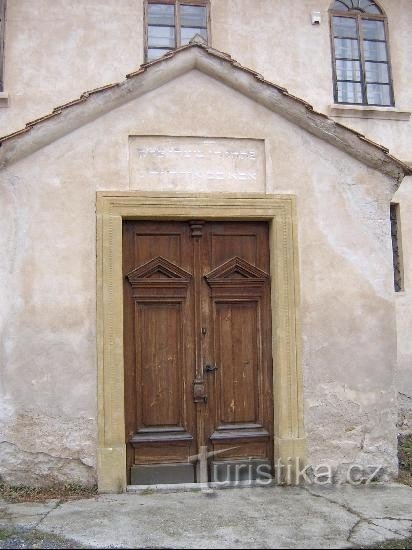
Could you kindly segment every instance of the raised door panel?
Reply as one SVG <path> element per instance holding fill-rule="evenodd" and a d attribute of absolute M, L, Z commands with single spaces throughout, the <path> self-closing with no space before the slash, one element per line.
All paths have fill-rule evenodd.
<path fill-rule="evenodd" d="M 259 381 L 256 376 L 260 359 L 260 346 L 257 323 L 257 302 L 216 302 L 215 307 L 216 352 L 216 364 L 220 366 L 216 374 L 216 381 L 217 389 L 220 399 L 216 404 L 218 408 L 217 415 L 221 426 L 228 424 L 258 422 L 258 389 Z"/>
<path fill-rule="evenodd" d="M 137 344 L 136 373 L 136 391 L 141 393 L 139 418 L 141 427 L 175 426 L 182 426 L 182 413 L 184 405 L 182 392 L 183 384 L 181 367 L 184 363 L 183 351 L 182 312 L 180 303 L 137 303 L 135 315 L 136 340 Z"/>

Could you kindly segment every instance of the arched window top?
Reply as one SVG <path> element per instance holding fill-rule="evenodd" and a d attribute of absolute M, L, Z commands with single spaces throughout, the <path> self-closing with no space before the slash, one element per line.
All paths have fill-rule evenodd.
<path fill-rule="evenodd" d="M 340 11 L 344 12 L 353 11 L 368 14 L 383 15 L 383 12 L 379 6 L 374 2 L 370 0 L 334 0 L 331 9 L 334 11 Z"/>

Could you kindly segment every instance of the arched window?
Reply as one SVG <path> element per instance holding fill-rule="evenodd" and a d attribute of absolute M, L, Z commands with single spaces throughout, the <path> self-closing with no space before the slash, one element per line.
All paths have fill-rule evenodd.
<path fill-rule="evenodd" d="M 389 55 L 387 21 L 383 11 L 376 2 L 368 0 L 334 0 L 330 9 L 335 103 L 383 106 L 394 106 L 394 100 Z"/>

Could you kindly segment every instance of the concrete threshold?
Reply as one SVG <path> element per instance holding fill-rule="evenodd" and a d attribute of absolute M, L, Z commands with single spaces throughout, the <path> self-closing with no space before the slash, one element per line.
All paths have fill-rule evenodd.
<path fill-rule="evenodd" d="M 151 492 L 151 493 L 188 492 L 206 492 L 212 490 L 219 490 L 240 488 L 258 488 L 273 487 L 278 484 L 272 480 L 268 483 L 267 481 L 261 482 L 254 480 L 242 480 L 244 481 L 232 482 L 220 482 L 198 483 L 168 484 L 136 485 L 128 485 L 126 491 L 128 493 L 132 493 L 139 494 Z"/>

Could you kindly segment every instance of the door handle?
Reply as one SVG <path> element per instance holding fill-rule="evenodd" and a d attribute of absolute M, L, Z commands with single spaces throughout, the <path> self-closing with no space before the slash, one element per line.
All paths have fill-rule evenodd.
<path fill-rule="evenodd" d="M 217 364 L 206 364 L 203 369 L 205 373 L 210 373 L 214 372 L 218 370 L 218 366 L 215 365 Z"/>

